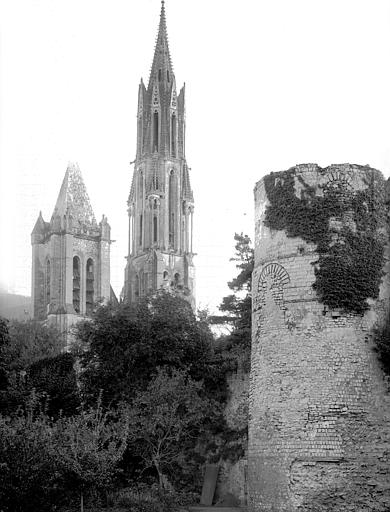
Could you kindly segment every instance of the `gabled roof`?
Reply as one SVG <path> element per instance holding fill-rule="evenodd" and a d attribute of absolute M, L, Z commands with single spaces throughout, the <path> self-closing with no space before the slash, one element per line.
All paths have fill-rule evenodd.
<path fill-rule="evenodd" d="M 88 226 L 97 227 L 97 225 L 90 201 L 81 173 L 80 169 L 77 163 L 70 163 L 67 168 L 58 197 L 54 211 L 53 216 L 59 215 L 61 217 L 66 215 L 70 215 L 74 218 L 72 220 L 74 225 L 78 223 L 84 226 Z"/>

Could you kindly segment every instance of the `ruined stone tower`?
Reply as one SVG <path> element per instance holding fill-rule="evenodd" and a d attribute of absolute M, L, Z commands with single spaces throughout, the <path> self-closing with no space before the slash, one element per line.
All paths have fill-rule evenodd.
<path fill-rule="evenodd" d="M 130 302 L 134 302 L 140 297 L 163 288 L 181 293 L 194 305 L 195 272 L 193 262 L 192 234 L 194 202 L 185 155 L 185 90 L 184 86 L 177 95 L 176 82 L 169 51 L 164 4 L 162 3 L 158 33 L 148 87 L 146 88 L 142 80 L 139 86 L 137 121 L 137 144 L 132 183 L 128 201 L 129 229 L 129 240 L 127 264 L 125 274 L 124 298 Z"/>
<path fill-rule="evenodd" d="M 97 224 L 80 170 L 77 164 L 70 164 L 67 169 L 50 222 L 45 222 L 40 213 L 31 235 L 32 249 L 32 298 L 34 319 L 46 321 L 57 326 L 67 339 L 69 328 L 80 319 L 91 314 L 95 302 L 110 299 L 110 227 L 105 217 Z"/>
<path fill-rule="evenodd" d="M 390 489 L 388 483 L 388 469 L 390 449 L 390 402 L 383 374 L 372 346 L 373 327 L 382 325 L 389 308 L 388 221 L 383 178 L 380 172 L 366 166 L 336 165 L 323 169 L 312 163 L 265 176 L 255 187 L 256 228 L 255 243 L 255 266 L 253 276 L 253 328 L 251 368 L 248 467 L 249 510 L 282 512 L 390 510 Z"/>

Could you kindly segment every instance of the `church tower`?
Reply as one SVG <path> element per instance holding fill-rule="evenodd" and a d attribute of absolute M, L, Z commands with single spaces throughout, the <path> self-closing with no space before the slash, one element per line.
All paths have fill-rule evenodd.
<path fill-rule="evenodd" d="M 65 342 L 68 338 L 69 328 L 82 318 L 90 316 L 95 302 L 110 299 L 110 227 L 105 217 L 97 224 L 80 170 L 77 164 L 69 164 L 59 194 L 50 222 L 45 222 L 40 212 L 31 236 L 32 248 L 32 298 L 34 319 L 46 320 L 51 324 L 56 325 L 63 334 Z"/>
<path fill-rule="evenodd" d="M 132 302 L 145 295 L 162 288 L 182 294 L 194 307 L 195 303 L 194 293 L 195 277 L 193 261 L 192 232 L 194 203 L 185 154 L 185 87 L 183 86 L 178 95 L 168 44 L 164 1 L 162 1 L 159 27 L 151 71 L 147 88 L 141 79 L 138 95 L 137 128 L 137 145 L 132 184 L 128 200 L 129 228 L 129 241 L 124 293 L 125 300 Z"/>

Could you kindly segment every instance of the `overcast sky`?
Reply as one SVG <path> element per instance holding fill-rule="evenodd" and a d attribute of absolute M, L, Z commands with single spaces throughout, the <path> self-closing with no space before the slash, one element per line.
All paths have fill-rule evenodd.
<path fill-rule="evenodd" d="M 298 163 L 316 162 L 322 166 L 344 162 L 368 164 L 390 175 L 390 6 L 389 0 L 166 0 L 166 12 L 170 49 L 178 87 L 185 81 L 187 100 L 187 156 L 195 198 L 195 240 L 198 306 L 214 308 L 228 292 L 226 282 L 232 278 L 233 232 L 243 231 L 253 236 L 253 186 L 267 172 L 282 170 Z M 112 227 L 112 283 L 117 294 L 122 289 L 127 245 L 127 218 L 126 205 L 136 147 L 136 113 L 139 78 L 148 80 L 159 20 L 160 0 L 0 0 L 1 45 L 0 50 L 0 163 L 1 167 L 0 228 L 1 257 L 0 281 L 8 290 L 29 295 L 31 283 L 31 255 L 30 234 L 40 210 L 49 221 L 69 160 L 79 163 L 98 222 L 104 212 Z"/>

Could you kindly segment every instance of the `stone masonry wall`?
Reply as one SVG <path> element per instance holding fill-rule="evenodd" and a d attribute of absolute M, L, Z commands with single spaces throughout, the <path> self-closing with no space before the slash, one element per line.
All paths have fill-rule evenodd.
<path fill-rule="evenodd" d="M 216 491 L 217 500 L 221 499 L 229 493 L 234 495 L 243 507 L 247 502 L 247 438 L 246 429 L 248 422 L 248 405 L 249 383 L 249 374 L 240 369 L 237 373 L 233 373 L 227 376 L 227 381 L 229 388 L 229 398 L 225 408 L 224 415 L 228 426 L 233 429 L 242 432 L 240 441 L 244 448 L 244 455 L 237 460 L 229 461 L 223 461 L 220 464 L 218 483 Z"/>
<path fill-rule="evenodd" d="M 255 187 L 256 227 L 255 250 L 255 267 L 253 275 L 253 328 L 249 409 L 248 475 L 249 511 L 270 511 L 386 511 L 390 509 L 390 484 L 388 478 L 390 447 L 390 398 L 372 344 L 372 329 L 382 318 L 388 307 L 389 295 L 388 273 L 383 279 L 379 299 L 371 302 L 371 308 L 362 316 L 330 310 L 320 303 L 312 287 L 315 277 L 313 264 L 318 258 L 315 245 L 298 238 L 288 238 L 284 231 L 273 231 L 264 225 L 265 209 L 268 201 L 262 179 Z M 303 165 L 296 168 L 298 174 L 320 194 L 320 185 L 332 179 L 347 180 L 353 190 L 364 189 L 371 169 L 345 165 L 322 169 L 315 165 Z M 299 180 L 294 191 L 299 195 Z"/>

